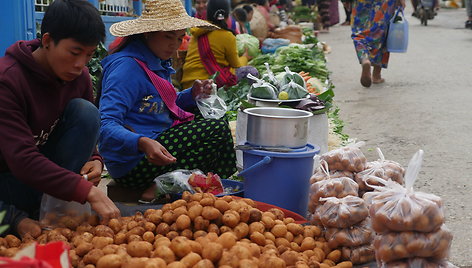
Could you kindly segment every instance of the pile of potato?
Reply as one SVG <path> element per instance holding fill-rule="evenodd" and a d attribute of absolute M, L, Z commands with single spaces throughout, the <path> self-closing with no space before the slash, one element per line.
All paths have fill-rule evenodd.
<path fill-rule="evenodd" d="M 334 248 L 342 247 L 342 259 L 348 259 L 355 264 L 359 264 L 369 262 L 375 259 L 372 243 L 374 235 L 371 224 L 367 207 L 364 200 L 356 196 L 348 196 L 341 198 L 332 197 L 326 198 L 321 198 L 320 201 L 324 202 L 322 205 L 318 206 L 315 212 L 312 216 L 312 222 L 325 228 L 325 238 L 329 247 Z"/>
<path fill-rule="evenodd" d="M 316 226 L 305 226 L 295 223 L 294 218 L 286 218 L 281 210 L 273 209 L 263 212 L 256 208 L 254 201 L 226 196 L 218 198 L 210 194 L 192 194 L 185 192 L 180 200 L 165 205 L 160 209 L 149 209 L 144 214 L 138 213 L 133 216 L 110 220 L 107 224 L 99 224 L 93 216 L 86 222 L 76 222 L 73 217 L 62 221 L 63 226 L 44 232 L 35 240 L 41 244 L 59 240 L 69 243 L 71 249 L 69 253 L 73 267 L 88 268 L 154 268 L 167 267 L 172 268 L 199 267 L 266 267 L 270 268 L 285 267 L 318 267 L 323 268 L 332 267 L 347 268 L 352 267 L 352 263 L 348 261 L 341 262 L 341 250 L 331 249 L 322 234 L 322 230 Z M 0 256 L 11 257 L 21 248 L 35 241 L 31 236 L 26 237 L 21 241 L 12 235 L 0 239 Z"/>
<path fill-rule="evenodd" d="M 377 234 L 374 240 L 377 261 L 390 267 L 391 262 L 400 263 L 408 263 L 410 258 L 418 257 L 431 259 L 435 262 L 445 260 L 448 256 L 452 240 L 452 233 L 444 226 L 444 215 L 442 207 L 442 200 L 435 195 L 413 191 L 402 187 L 399 187 L 372 194 L 370 197 L 372 204 L 369 211 L 372 221 L 372 225 Z"/>

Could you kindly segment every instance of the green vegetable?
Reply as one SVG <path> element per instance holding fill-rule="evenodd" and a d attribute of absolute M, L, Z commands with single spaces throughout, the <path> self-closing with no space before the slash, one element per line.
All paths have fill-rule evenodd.
<path fill-rule="evenodd" d="M 244 54 L 247 49 L 248 56 L 254 57 L 260 54 L 259 43 L 259 41 L 255 36 L 247 34 L 239 34 L 237 35 L 236 36 L 236 41 L 238 52 L 240 56 Z"/>
<path fill-rule="evenodd" d="M 304 89 L 306 89 L 306 85 L 305 81 L 302 76 L 297 73 L 290 71 L 289 67 L 287 65 L 285 68 L 285 71 L 281 77 L 280 82 L 280 83 L 282 86 L 286 85 L 292 81 L 299 85 Z"/>
<path fill-rule="evenodd" d="M 249 82 L 245 79 L 240 81 L 237 85 L 225 89 L 223 87 L 219 89 L 218 88 L 217 95 L 224 100 L 227 106 L 229 112 L 230 111 L 237 111 L 240 105 L 241 105 L 241 101 L 246 99 L 248 94 L 249 94 L 250 88 Z"/>
<path fill-rule="evenodd" d="M 303 87 L 293 81 L 290 81 L 290 82 L 281 87 L 280 90 L 283 91 L 287 92 L 289 97 L 288 99 L 298 99 L 306 97 L 308 95 L 308 91 Z"/>
<path fill-rule="evenodd" d="M 0 234 L 1 234 L 6 231 L 9 227 L 8 225 L 3 225 L 1 226 L 0 227 Z M 0 211 L 0 223 L 2 222 L 4 217 L 5 217 L 6 213 L 6 211 L 2 211 L 1 213 Z"/>
<path fill-rule="evenodd" d="M 262 83 L 256 83 L 258 82 L 251 84 L 250 94 L 252 97 L 264 99 L 277 99 L 277 93 L 275 93 L 279 90 L 269 83 L 264 82 Z"/>

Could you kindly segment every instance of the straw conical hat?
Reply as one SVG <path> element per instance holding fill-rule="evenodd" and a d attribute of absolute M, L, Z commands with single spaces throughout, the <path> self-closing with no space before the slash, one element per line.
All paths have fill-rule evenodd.
<path fill-rule="evenodd" d="M 122 37 L 149 32 L 162 31 L 173 31 L 196 27 L 203 28 L 217 29 L 218 27 L 206 21 L 191 17 L 187 14 L 181 0 L 146 0 L 145 9 L 140 17 L 136 19 L 124 21 L 113 24 L 110 28 L 110 33 L 115 36 Z"/>

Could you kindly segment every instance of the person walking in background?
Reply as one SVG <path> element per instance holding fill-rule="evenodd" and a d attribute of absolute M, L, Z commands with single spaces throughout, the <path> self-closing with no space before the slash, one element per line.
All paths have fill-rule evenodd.
<path fill-rule="evenodd" d="M 365 87 L 370 87 L 372 83 L 377 84 L 385 82 L 380 73 L 383 68 L 387 68 L 389 57 L 389 53 L 386 47 L 386 40 L 389 21 L 392 17 L 397 7 L 401 8 L 405 8 L 405 0 L 356 0 L 352 10 L 353 21 L 351 38 L 352 37 L 359 62 L 362 66 L 362 70 L 360 82 Z M 373 70 L 370 69 L 373 65 Z"/>
<path fill-rule="evenodd" d="M 345 26 L 352 24 L 351 23 L 351 16 L 352 10 L 353 0 L 342 0 L 342 2 L 346 17 L 345 21 L 340 25 Z"/>
<path fill-rule="evenodd" d="M 468 19 L 465 23 L 465 28 L 472 29 L 472 0 L 465 0 L 466 8 Z"/>
<path fill-rule="evenodd" d="M 330 10 L 331 0 L 318 0 L 317 2 L 319 14 L 321 18 L 322 30 L 321 28 L 320 32 L 323 33 L 329 32 L 329 28 L 331 25 L 330 14 Z"/>

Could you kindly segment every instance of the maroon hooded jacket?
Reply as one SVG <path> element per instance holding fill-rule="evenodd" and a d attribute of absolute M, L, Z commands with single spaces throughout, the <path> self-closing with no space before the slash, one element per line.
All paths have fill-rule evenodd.
<path fill-rule="evenodd" d="M 69 101 L 74 98 L 81 98 L 92 101 L 93 97 L 91 80 L 87 69 L 85 68 L 80 76 L 71 82 L 63 82 L 45 71 L 33 58 L 32 52 L 40 46 L 40 40 L 19 41 L 8 48 L 4 57 L 0 58 L 0 172 L 10 172 L 19 180 L 35 189 L 63 200 L 84 203 L 93 184 L 83 179 L 80 175 L 60 167 L 39 152 L 39 148 L 45 144 Z M 91 159 L 101 159 L 98 155 L 94 154 Z"/>

